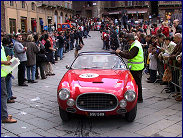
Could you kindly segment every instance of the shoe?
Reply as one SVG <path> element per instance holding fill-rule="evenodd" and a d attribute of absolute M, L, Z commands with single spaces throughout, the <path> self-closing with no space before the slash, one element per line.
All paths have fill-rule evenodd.
<path fill-rule="evenodd" d="M 28 81 L 25 77 L 24 81 Z"/>
<path fill-rule="evenodd" d="M 177 97 L 174 99 L 177 101 L 182 101 L 182 96 L 181 95 Z"/>
<path fill-rule="evenodd" d="M 28 80 L 28 83 L 31 83 L 32 80 Z"/>
<path fill-rule="evenodd" d="M 137 100 L 138 103 L 143 103 L 143 99 L 141 100 Z"/>
<path fill-rule="evenodd" d="M 7 103 L 14 103 L 16 102 L 12 99 L 13 100 L 7 100 Z"/>
<path fill-rule="evenodd" d="M 160 85 L 168 85 L 168 82 L 161 82 Z"/>
<path fill-rule="evenodd" d="M 148 80 L 148 81 L 145 82 L 149 83 L 154 83 L 154 81 L 153 81 Z"/>
<path fill-rule="evenodd" d="M 29 86 L 27 84 L 23 83 L 24 84 L 19 84 L 19 86 Z"/>
<path fill-rule="evenodd" d="M 9 99 L 16 99 L 18 98 L 13 96 Z"/>
<path fill-rule="evenodd" d="M 53 73 L 51 74 L 49 75 L 51 76 L 56 75 Z"/>
<path fill-rule="evenodd" d="M 46 74 L 46 76 L 50 76 L 50 74 Z"/>
<path fill-rule="evenodd" d="M 151 77 L 147 78 L 147 81 L 151 79 L 149 78 Z"/>
<path fill-rule="evenodd" d="M 47 78 L 48 77 L 44 77 L 40 79 L 42 79 L 42 80 Z"/>
<path fill-rule="evenodd" d="M 31 79 L 31 83 L 38 83 L 38 81 L 32 80 Z"/>
<path fill-rule="evenodd" d="M 166 93 L 171 93 L 171 90 L 166 90 L 165 89 Z"/>
<path fill-rule="evenodd" d="M 2 120 L 2 123 L 16 123 L 18 121 L 16 120 L 11 118 L 13 117 L 8 115 L 8 118 L 4 120 Z"/>

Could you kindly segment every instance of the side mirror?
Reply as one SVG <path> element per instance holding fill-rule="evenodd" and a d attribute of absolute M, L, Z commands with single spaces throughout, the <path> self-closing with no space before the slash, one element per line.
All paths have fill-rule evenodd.
<path fill-rule="evenodd" d="M 128 70 L 131 70 L 132 66 L 130 64 L 128 68 L 130 69 Z"/>
<path fill-rule="evenodd" d="M 68 65 L 66 65 L 66 69 L 70 69 L 70 66 Z"/>

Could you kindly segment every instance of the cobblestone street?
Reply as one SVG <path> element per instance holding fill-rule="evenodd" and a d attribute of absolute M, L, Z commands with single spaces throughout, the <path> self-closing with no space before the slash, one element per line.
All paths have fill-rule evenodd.
<path fill-rule="evenodd" d="M 13 95 L 17 97 L 16 102 L 8 104 L 8 113 L 14 116 L 13 118 L 17 119 L 17 123 L 11 124 L 1 124 L 1 137 L 113 137 L 178 137 L 182 137 L 182 102 L 177 102 L 171 95 L 168 99 L 169 94 L 163 91 L 161 94 L 161 92 L 165 86 L 158 83 L 146 83 L 147 74 L 143 74 L 142 87 L 143 85 L 143 94 L 144 102 L 137 105 L 138 108 L 136 117 L 133 123 L 126 122 L 124 118 L 116 117 L 92 118 L 85 118 L 77 116 L 72 118 L 69 122 L 62 122 L 59 114 L 59 110 L 57 100 L 57 87 L 62 77 L 67 70 L 65 67 L 66 65 L 70 65 L 74 59 L 74 50 L 64 54 L 63 60 L 59 60 L 53 67 L 53 72 L 57 75 L 53 76 L 48 76 L 48 78 L 44 80 L 38 79 L 38 83 L 32 84 L 28 83 L 29 87 L 22 87 L 18 86 L 17 77 L 17 68 L 13 73 L 14 77 L 12 91 L 13 89 Z M 84 48 L 79 52 L 86 51 L 102 51 L 103 43 L 101 39 L 101 35 L 99 31 L 91 31 L 90 33 L 91 37 L 84 39 Z"/>

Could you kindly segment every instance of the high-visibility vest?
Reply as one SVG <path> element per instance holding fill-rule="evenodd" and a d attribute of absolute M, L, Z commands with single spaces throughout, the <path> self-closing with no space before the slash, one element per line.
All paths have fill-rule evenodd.
<path fill-rule="evenodd" d="M 7 59 L 4 48 L 1 44 L 1 61 L 7 61 Z M 5 77 L 9 74 L 7 73 L 3 70 L 2 71 L 2 66 L 6 66 L 3 64 L 1 64 L 1 77 Z"/>
<path fill-rule="evenodd" d="M 138 54 L 132 59 L 128 59 L 128 64 L 127 62 L 128 66 L 128 68 L 131 64 L 131 69 L 129 70 L 136 71 L 143 70 L 144 68 L 144 57 L 143 50 L 141 44 L 138 40 L 135 40 L 132 44 L 129 50 L 129 51 L 135 46 L 139 48 Z"/>

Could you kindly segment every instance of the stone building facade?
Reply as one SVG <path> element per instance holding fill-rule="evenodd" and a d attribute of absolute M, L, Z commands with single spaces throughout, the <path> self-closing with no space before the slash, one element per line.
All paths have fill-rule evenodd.
<path fill-rule="evenodd" d="M 159 17 L 165 19 L 168 13 L 175 14 L 179 13 L 180 15 L 182 12 L 182 2 L 180 1 L 73 1 L 73 9 L 76 10 L 76 13 L 82 16 L 87 17 L 96 17 L 100 18 L 103 16 L 109 16 L 115 18 L 120 18 L 124 12 L 125 13 L 127 14 L 129 18 L 140 19 L 148 20 L 150 15 L 153 19 L 153 17 Z"/>
<path fill-rule="evenodd" d="M 26 33 L 30 31 L 34 32 L 38 32 L 40 33 L 42 29 L 46 26 L 50 27 L 54 25 L 57 27 L 57 23 L 63 23 L 74 15 L 74 11 L 72 8 L 72 1 L 1 1 L 1 5 L 3 2 L 4 6 L 4 10 L 5 22 L 4 20 L 6 34 L 7 33 L 16 33 L 19 29 Z M 2 14 L 1 12 L 1 16 L 2 18 Z"/>

